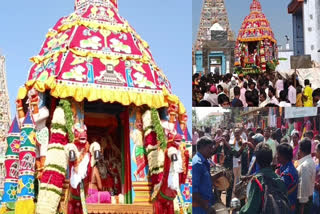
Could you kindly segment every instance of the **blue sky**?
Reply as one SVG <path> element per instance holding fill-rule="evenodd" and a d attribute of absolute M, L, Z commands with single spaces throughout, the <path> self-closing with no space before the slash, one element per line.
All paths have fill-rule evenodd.
<path fill-rule="evenodd" d="M 167 76 L 171 83 L 173 88 L 173 93 L 180 97 L 187 109 L 189 116 L 188 126 L 191 130 L 191 70 L 192 66 L 191 57 L 192 39 L 191 34 L 192 28 L 191 24 L 192 16 L 191 0 L 164 0 L 160 1 L 140 0 L 136 1 L 130 0 L 119 0 L 119 12 L 121 16 L 127 19 L 141 37 L 149 43 L 150 48 L 157 63 Z M 16 112 L 14 102 L 16 98 L 19 87 L 24 84 L 27 78 L 28 70 L 31 65 L 29 58 L 38 54 L 49 28 L 53 27 L 60 17 L 65 16 L 73 12 L 74 4 L 74 0 L 57 0 L 53 1 L 43 0 L 33 0 L 29 1 L 3 1 L 0 6 L 1 10 L 0 17 L 1 22 L 0 47 L 2 54 L 6 56 L 7 78 L 12 113 Z"/>
<path fill-rule="evenodd" d="M 289 35 L 292 45 L 292 16 L 287 13 L 287 7 L 291 0 L 260 0 L 261 6 L 264 13 L 268 19 L 270 23 L 276 38 L 278 40 L 278 44 L 283 45 L 286 43 L 285 35 Z M 249 14 L 250 10 L 250 5 L 252 2 L 252 0 L 225 0 L 225 4 L 227 11 L 231 28 L 235 33 L 236 37 L 240 27 L 245 17 Z M 192 11 L 193 15 L 192 22 L 192 39 L 193 43 L 196 38 L 198 27 L 200 20 L 200 15 L 202 7 L 203 0 L 193 0 L 192 5 Z"/>

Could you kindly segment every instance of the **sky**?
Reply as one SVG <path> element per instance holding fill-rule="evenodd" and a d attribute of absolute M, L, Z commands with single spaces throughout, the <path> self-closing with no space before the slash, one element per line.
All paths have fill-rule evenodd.
<path fill-rule="evenodd" d="M 263 11 L 270 23 L 276 39 L 278 41 L 278 45 L 285 45 L 286 42 L 285 35 L 288 35 L 291 40 L 290 44 L 292 48 L 292 17 L 287 11 L 287 7 L 291 0 L 260 0 L 261 5 Z M 252 2 L 252 0 L 224 0 L 228 16 L 232 31 L 235 33 L 236 37 L 244 19 L 250 12 L 250 5 Z M 192 20 L 192 41 L 194 42 L 196 38 L 199 24 L 200 20 L 200 15 L 202 7 L 203 0 L 193 0 L 192 5 L 192 11 L 193 15 Z"/>
<path fill-rule="evenodd" d="M 130 0 L 119 0 L 119 12 L 121 16 L 128 20 L 130 24 L 144 40 L 148 42 L 154 58 L 159 67 L 164 71 L 172 85 L 173 93 L 177 95 L 186 107 L 189 117 L 188 124 L 188 128 L 191 129 L 191 80 L 192 67 L 191 54 L 192 46 L 191 25 L 192 15 L 191 0 L 163 0 L 159 1 L 141 0 L 136 1 Z M 3 1 L 0 5 L 1 12 L 0 15 L 1 24 L 0 37 L 0 48 L 2 55 L 6 56 L 6 69 L 12 116 L 15 114 L 15 101 L 19 87 L 25 83 L 27 79 L 28 71 L 31 65 L 29 58 L 38 54 L 49 28 L 53 27 L 59 18 L 68 15 L 74 11 L 74 0 L 57 0 L 53 1 L 45 0 L 30 0 L 28 1 Z"/>

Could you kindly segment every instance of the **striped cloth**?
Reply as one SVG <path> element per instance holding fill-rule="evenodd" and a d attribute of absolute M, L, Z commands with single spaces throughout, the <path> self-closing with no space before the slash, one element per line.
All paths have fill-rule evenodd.
<path fill-rule="evenodd" d="M 7 149 L 5 157 L 5 163 L 4 161 L 5 166 L 6 174 L 4 186 L 4 194 L 1 203 L 1 211 L 0 213 L 4 213 L 7 209 L 7 203 L 12 203 L 16 202 L 17 198 L 17 192 L 19 169 L 19 158 L 20 136 L 20 129 L 19 127 L 17 118 L 15 118 L 12 123 L 8 133 L 7 142 Z"/>
<path fill-rule="evenodd" d="M 15 208 L 15 214 L 34 214 L 35 208 L 34 202 L 33 200 L 35 196 L 34 182 L 35 180 L 35 171 L 36 149 L 36 137 L 35 126 L 30 110 L 26 116 L 24 121 L 22 125 L 20 136 L 19 164 L 19 173 L 17 194 L 17 200 Z"/>

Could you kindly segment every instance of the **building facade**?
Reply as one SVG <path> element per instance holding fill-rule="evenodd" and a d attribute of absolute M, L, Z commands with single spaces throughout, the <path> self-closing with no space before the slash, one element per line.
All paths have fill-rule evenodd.
<path fill-rule="evenodd" d="M 293 44 L 294 52 L 295 56 L 304 55 L 311 55 L 311 59 L 319 63 L 320 61 L 320 53 L 318 52 L 320 49 L 320 42 L 319 38 L 320 34 L 320 0 L 292 0 L 288 6 L 288 13 L 292 14 L 293 30 Z"/>
<path fill-rule="evenodd" d="M 280 44 L 278 47 L 278 58 L 281 59 L 279 62 L 278 66 L 276 67 L 276 71 L 282 75 L 283 77 L 290 76 L 292 75 L 294 71 L 292 70 L 291 69 L 290 59 L 294 54 L 294 52 L 292 48 L 291 49 L 289 43 L 287 43 L 283 48 Z"/>
<path fill-rule="evenodd" d="M 224 75 L 233 71 L 234 67 L 234 51 L 235 43 L 234 41 L 222 40 L 208 40 L 204 42 L 202 50 L 202 64 L 204 73 L 215 73 L 220 75 Z"/>
<path fill-rule="evenodd" d="M 4 169 L 5 171 L 4 163 L 6 148 L 7 143 L 6 142 L 6 136 L 9 129 L 10 119 L 10 109 L 9 98 L 6 79 L 6 74 L 5 57 L 1 55 L 0 56 L 0 107 L 0 159 L 0 190 L 3 190 L 4 180 Z"/>

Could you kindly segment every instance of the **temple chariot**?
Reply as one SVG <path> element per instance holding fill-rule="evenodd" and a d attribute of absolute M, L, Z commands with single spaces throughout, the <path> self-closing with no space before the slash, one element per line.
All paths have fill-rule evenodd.
<path fill-rule="evenodd" d="M 5 160 L 6 174 L 0 213 L 32 214 L 83 213 L 127 213 L 174 213 L 174 200 L 178 197 L 183 202 L 180 186 L 190 174 L 189 157 L 186 141 L 188 137 L 186 128 L 187 116 L 185 108 L 177 96 L 172 94 L 170 82 L 154 61 L 147 42 L 142 39 L 124 18 L 119 15 L 117 0 L 75 0 L 75 12 L 60 19 L 48 33 L 39 54 L 31 58 L 32 64 L 26 83 L 19 91 L 17 101 L 17 117 L 13 120 L 7 139 L 8 147 Z"/>

